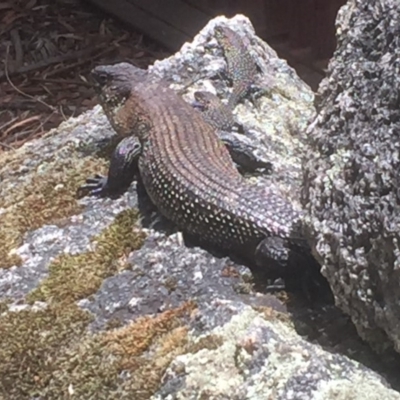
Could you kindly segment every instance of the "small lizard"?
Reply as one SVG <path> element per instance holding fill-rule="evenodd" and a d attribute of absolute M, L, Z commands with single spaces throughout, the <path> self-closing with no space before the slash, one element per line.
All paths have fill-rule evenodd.
<path fill-rule="evenodd" d="M 294 209 L 290 201 L 267 188 L 261 188 L 246 181 L 236 169 L 226 148 L 219 139 L 213 127 L 204 121 L 201 115 L 165 84 L 147 72 L 126 63 L 96 67 L 92 73 L 103 109 L 117 133 L 122 137 L 133 137 L 140 141 L 141 149 L 138 166 L 141 179 L 150 198 L 161 213 L 185 232 L 239 256 L 267 271 L 270 277 L 285 277 L 289 274 L 301 277 L 319 268 L 302 234 L 301 212 Z M 131 152 L 125 157 L 125 151 L 118 151 L 111 161 L 116 167 L 106 180 L 92 180 L 88 187 L 100 194 L 108 187 L 118 187 L 119 180 L 125 182 Z"/>
<path fill-rule="evenodd" d="M 223 50 L 227 65 L 227 76 L 232 82 L 233 87 L 226 106 L 214 93 L 203 91 L 198 91 L 194 93 L 196 101 L 193 105 L 202 111 L 204 119 L 215 128 L 217 129 L 219 137 L 226 145 L 233 159 L 242 171 L 254 171 L 261 168 L 271 171 L 272 165 L 267 156 L 261 152 L 262 145 L 253 138 L 252 140 L 245 136 L 234 132 L 235 127 L 244 131 L 236 122 L 232 111 L 237 104 L 248 94 L 254 83 L 257 72 L 257 65 L 240 36 L 230 28 L 224 25 L 218 25 L 214 30 L 216 38 Z M 266 89 L 261 90 L 262 94 Z"/>
<path fill-rule="evenodd" d="M 215 26 L 215 35 L 223 50 L 227 65 L 227 76 L 231 79 L 233 87 L 232 92 L 228 100 L 228 105 L 230 109 L 233 109 L 249 92 L 254 83 L 257 72 L 257 66 L 243 41 L 239 35 L 230 28 L 224 25 Z"/>

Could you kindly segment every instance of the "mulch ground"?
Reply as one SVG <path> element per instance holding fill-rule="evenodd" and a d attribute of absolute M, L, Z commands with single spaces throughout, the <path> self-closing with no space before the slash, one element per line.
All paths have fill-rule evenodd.
<path fill-rule="evenodd" d="M 166 57 L 169 52 L 148 40 L 138 33 L 125 28 L 121 22 L 114 19 L 82 0 L 0 0 L 0 59 L 3 63 L 0 73 L 0 153 L 17 148 L 27 141 L 39 137 L 71 116 L 76 116 L 93 107 L 97 102 L 94 92 L 88 80 L 90 70 L 96 65 L 127 61 L 143 68 L 158 59 Z"/>

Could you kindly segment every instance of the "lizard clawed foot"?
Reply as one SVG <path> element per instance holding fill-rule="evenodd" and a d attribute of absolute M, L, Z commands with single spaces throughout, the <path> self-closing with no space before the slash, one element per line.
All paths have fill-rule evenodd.
<path fill-rule="evenodd" d="M 78 195 L 83 192 L 93 196 L 114 198 L 118 197 L 127 190 L 134 178 L 138 172 L 138 160 L 141 153 L 141 144 L 137 137 L 133 136 L 129 136 L 121 140 L 119 144 L 116 147 L 110 161 L 108 176 L 96 175 L 87 179 L 85 184 L 78 189 Z"/>
<path fill-rule="evenodd" d="M 78 188 L 78 195 L 83 194 L 81 193 L 86 193 L 91 196 L 98 196 L 103 197 L 108 194 L 108 178 L 101 175 L 97 174 L 92 177 L 86 179 L 86 184 L 82 185 Z"/>

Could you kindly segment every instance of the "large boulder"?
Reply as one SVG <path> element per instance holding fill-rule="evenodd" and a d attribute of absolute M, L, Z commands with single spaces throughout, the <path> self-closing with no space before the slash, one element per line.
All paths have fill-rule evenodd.
<path fill-rule="evenodd" d="M 156 213 L 151 213 L 143 220 L 137 211 L 138 201 L 135 184 L 118 199 L 76 198 L 75 191 L 88 175 L 106 170 L 106 162 L 101 158 L 114 134 L 99 106 L 91 111 L 67 121 L 44 137 L 31 142 L 14 152 L 0 155 L 0 266 L 0 397 L 7 399 L 181 399 L 400 399 L 400 395 L 377 373 L 342 354 L 338 346 L 339 339 L 328 341 L 327 327 L 319 328 L 317 311 L 299 307 L 297 317 L 288 312 L 289 305 L 272 295 L 256 291 L 248 269 L 226 258 L 214 256 L 203 249 L 184 246 L 181 234 L 163 222 Z M 263 75 L 271 86 L 270 94 L 257 101 L 257 109 L 248 101 L 236 108 L 239 116 L 269 148 L 275 172 L 270 176 L 253 177 L 295 197 L 301 182 L 301 156 L 305 151 L 305 135 L 303 129 L 314 112 L 311 91 L 273 51 L 256 36 L 248 20 L 242 16 L 229 20 L 220 17 L 210 22 L 194 40 L 173 57 L 155 64 L 151 69 L 167 78 L 177 90 L 182 89 L 182 82 L 201 73 L 205 65 L 224 66 L 222 52 L 213 36 L 214 25 L 227 23 L 251 44 Z M 309 313 L 315 340 L 324 336 L 327 350 L 296 333 L 295 325 L 307 333 L 305 317 Z M 338 331 L 348 342 L 349 336 L 342 319 L 332 307 L 324 307 Z M 227 92 L 229 85 L 222 79 L 206 79 L 201 85 Z"/>
<path fill-rule="evenodd" d="M 319 116 L 309 130 L 311 146 L 305 167 L 303 205 L 309 213 L 307 234 L 317 257 L 323 266 L 322 271 L 332 287 L 337 305 L 350 315 L 360 335 L 379 351 L 393 345 L 400 353 L 400 156 L 399 152 L 400 146 L 400 3 L 396 0 L 351 0 L 339 13 L 337 21 L 337 49 L 329 65 L 328 72 L 319 89 L 317 111 Z"/>

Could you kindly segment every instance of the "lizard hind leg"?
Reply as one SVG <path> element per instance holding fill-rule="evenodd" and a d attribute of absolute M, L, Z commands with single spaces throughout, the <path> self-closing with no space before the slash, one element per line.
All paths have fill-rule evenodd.
<path fill-rule="evenodd" d="M 289 251 L 290 251 L 286 245 L 285 240 L 279 237 L 271 236 L 263 239 L 256 248 L 255 253 L 255 262 L 256 266 L 263 269 L 272 278 L 284 277 L 289 261 Z"/>
<path fill-rule="evenodd" d="M 285 281 L 285 290 L 296 292 L 301 292 L 308 300 L 313 302 L 317 299 L 321 299 L 327 301 L 331 301 L 331 292 L 327 282 L 320 272 L 320 267 L 316 260 L 311 256 L 307 257 L 301 252 L 292 250 L 286 240 L 279 237 L 267 237 L 260 242 L 255 251 L 255 261 L 256 265 L 269 279 L 274 280 L 281 278 Z M 276 288 L 282 289 L 282 287 L 273 285 L 268 287 L 272 289 Z"/>

